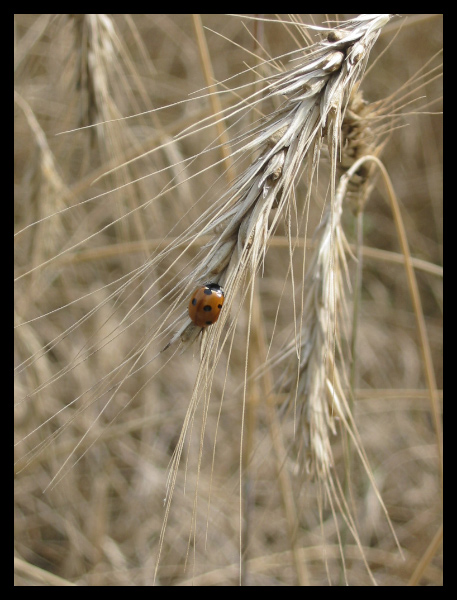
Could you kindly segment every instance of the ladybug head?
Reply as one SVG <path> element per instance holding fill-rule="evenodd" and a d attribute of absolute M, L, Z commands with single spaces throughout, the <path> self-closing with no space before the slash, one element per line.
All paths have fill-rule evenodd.
<path fill-rule="evenodd" d="M 212 290 L 217 291 L 218 291 L 224 295 L 224 291 L 222 287 L 219 284 L 215 283 L 207 282 L 209 283 L 205 283 L 204 286 Z"/>

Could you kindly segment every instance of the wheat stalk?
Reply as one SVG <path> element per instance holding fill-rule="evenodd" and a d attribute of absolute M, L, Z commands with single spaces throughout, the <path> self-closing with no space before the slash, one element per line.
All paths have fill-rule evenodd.
<path fill-rule="evenodd" d="M 344 394 L 334 360 L 334 348 L 337 332 L 337 315 L 344 297 L 341 272 L 345 269 L 345 243 L 340 223 L 343 195 L 335 196 L 335 179 L 345 111 L 357 83 L 363 74 L 371 49 L 384 25 L 389 21 L 390 15 L 363 15 L 327 32 L 326 39 L 307 48 L 306 57 L 290 70 L 266 79 L 264 87 L 267 98 L 285 97 L 283 103 L 248 134 L 252 139 L 243 146 L 243 151 L 258 155 L 221 200 L 222 208 L 198 234 L 205 235 L 214 230 L 214 237 L 202 250 L 202 259 L 182 283 L 190 287 L 209 281 L 224 286 L 226 299 L 221 318 L 206 334 L 202 344 L 200 367 L 184 425 L 171 464 L 167 496 L 167 507 L 161 537 L 162 544 L 180 460 L 186 436 L 192 423 L 201 396 L 205 397 L 204 412 L 206 416 L 212 377 L 220 352 L 218 344 L 235 298 L 246 296 L 265 255 L 268 242 L 285 212 L 292 209 L 295 183 L 303 168 L 307 174 L 308 195 L 305 204 L 309 203 L 313 177 L 317 168 L 322 147 L 326 140 L 331 162 L 331 200 L 320 228 L 320 241 L 305 284 L 306 298 L 302 312 L 305 317 L 300 339 L 304 341 L 296 383 L 292 386 L 295 396 L 307 398 L 298 409 L 297 418 L 305 444 L 311 454 L 312 469 L 322 478 L 328 478 L 331 464 L 329 431 L 335 431 L 334 418 L 343 415 L 343 407 L 338 398 Z M 184 322 L 162 351 L 179 341 L 183 348 L 194 342 L 202 330 L 183 314 Z M 258 101 L 250 98 L 250 109 Z"/>

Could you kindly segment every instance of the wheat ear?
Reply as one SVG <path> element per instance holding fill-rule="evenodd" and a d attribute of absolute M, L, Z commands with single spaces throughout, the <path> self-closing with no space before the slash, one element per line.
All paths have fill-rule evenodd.
<path fill-rule="evenodd" d="M 213 238 L 203 249 L 201 261 L 179 285 L 189 291 L 198 284 L 207 281 L 218 283 L 225 288 L 227 309 L 217 325 L 211 329 L 213 335 L 220 331 L 225 322 L 234 298 L 257 271 L 265 254 L 268 242 L 286 208 L 292 201 L 295 181 L 305 166 L 310 190 L 323 142 L 326 138 L 331 157 L 334 180 L 343 118 L 352 90 L 364 71 L 371 50 L 382 27 L 391 19 L 389 14 L 363 15 L 341 24 L 335 29 L 316 28 L 327 33 L 326 38 L 307 48 L 305 58 L 287 72 L 266 78 L 264 88 L 266 99 L 286 98 L 280 107 L 248 134 L 251 139 L 242 148 L 242 153 L 257 153 L 258 157 L 245 171 L 217 204 L 219 209 L 206 226 L 197 233 L 196 238 L 213 232 Z M 181 328 L 169 341 L 165 349 L 179 340 L 184 344 L 194 341 L 201 331 L 184 314 Z M 251 110 L 260 100 L 257 93 L 248 100 Z M 273 209 L 277 210 L 270 222 Z"/>

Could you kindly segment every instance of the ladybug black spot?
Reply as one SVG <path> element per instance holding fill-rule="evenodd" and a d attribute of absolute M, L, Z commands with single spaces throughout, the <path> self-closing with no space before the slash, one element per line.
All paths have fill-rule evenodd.
<path fill-rule="evenodd" d="M 208 312 L 209 311 L 213 310 L 212 309 L 212 307 L 208 305 L 207 305 L 203 307 L 203 310 Z"/>
<path fill-rule="evenodd" d="M 196 298 L 195 297 L 192 301 L 192 305 L 195 306 L 197 302 Z"/>
<path fill-rule="evenodd" d="M 221 309 L 222 308 L 222 304 L 218 304 L 218 308 Z"/>

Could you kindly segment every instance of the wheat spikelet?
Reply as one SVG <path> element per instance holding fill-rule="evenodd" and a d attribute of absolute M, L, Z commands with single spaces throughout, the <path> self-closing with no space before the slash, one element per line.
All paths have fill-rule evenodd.
<path fill-rule="evenodd" d="M 292 405 L 297 425 L 298 449 L 307 471 L 322 478 L 328 477 L 333 462 L 332 458 L 330 436 L 336 433 L 335 420 L 339 420 L 346 412 L 343 387 L 335 360 L 336 341 L 340 336 L 340 319 L 344 304 L 346 284 L 343 277 L 347 270 L 345 252 L 347 248 L 341 225 L 342 203 L 343 199 L 340 195 L 332 208 L 328 208 L 317 235 L 318 241 L 304 282 L 305 296 L 303 309 L 304 319 L 299 341 L 300 352 L 298 369 L 293 366 L 293 357 L 296 353 L 296 342 L 281 356 L 281 362 L 292 364 L 289 368 L 293 373 L 292 378 L 283 383 L 283 389 L 290 390 L 285 405 Z"/>

